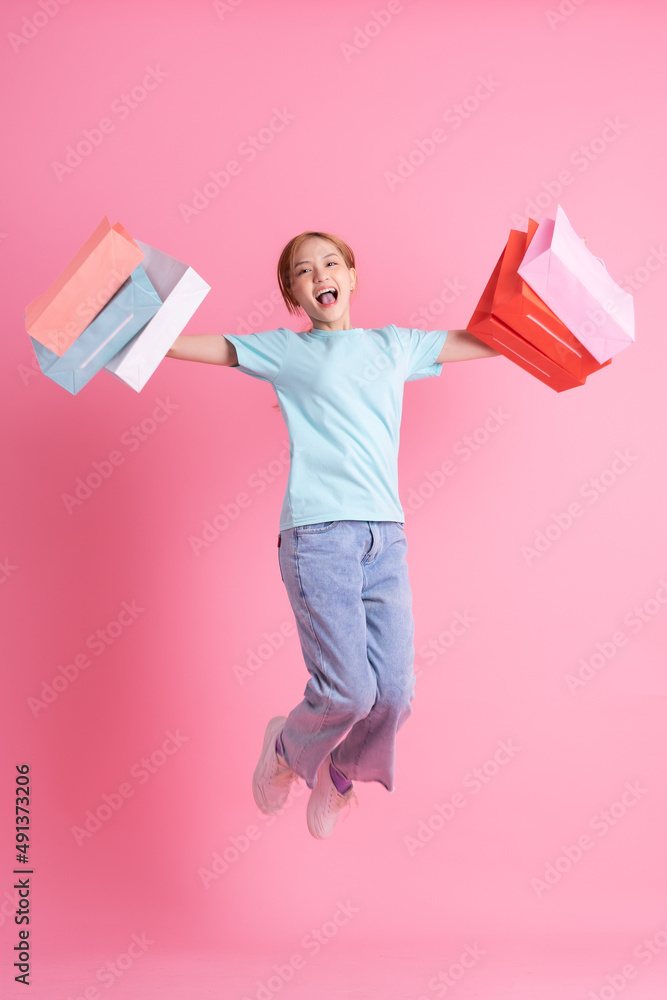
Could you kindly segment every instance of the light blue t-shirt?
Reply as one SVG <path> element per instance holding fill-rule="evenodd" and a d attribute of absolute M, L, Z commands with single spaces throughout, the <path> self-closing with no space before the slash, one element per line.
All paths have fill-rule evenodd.
<path fill-rule="evenodd" d="M 236 347 L 239 371 L 272 383 L 290 438 L 290 469 L 278 529 L 331 520 L 405 520 L 398 493 L 398 453 L 404 382 L 441 374 L 442 364 L 435 362 L 445 342 L 448 331 L 424 331 L 391 325 L 379 329 L 297 332 L 283 328 L 248 335 L 224 335 Z"/>

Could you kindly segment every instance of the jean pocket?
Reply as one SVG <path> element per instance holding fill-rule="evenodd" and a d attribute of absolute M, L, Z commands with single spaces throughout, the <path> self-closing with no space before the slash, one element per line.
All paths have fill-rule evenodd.
<path fill-rule="evenodd" d="M 295 526 L 294 530 L 298 535 L 320 533 L 328 531 L 340 523 L 340 520 L 335 520 L 331 521 L 318 522 L 297 526 Z"/>
<path fill-rule="evenodd" d="M 282 582 L 285 583 L 284 579 L 281 562 L 281 544 L 282 540 L 280 532 L 278 535 L 278 542 L 277 551 L 279 567 Z"/>

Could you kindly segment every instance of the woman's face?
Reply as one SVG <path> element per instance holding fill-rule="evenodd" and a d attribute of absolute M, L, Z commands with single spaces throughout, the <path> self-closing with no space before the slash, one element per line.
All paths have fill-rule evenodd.
<path fill-rule="evenodd" d="M 297 254 L 290 278 L 290 287 L 294 297 L 310 318 L 315 329 L 330 330 L 351 329 L 349 312 L 350 306 L 350 293 L 356 283 L 356 271 L 348 268 L 340 252 L 332 242 L 318 237 L 309 237 L 301 246 Z"/>

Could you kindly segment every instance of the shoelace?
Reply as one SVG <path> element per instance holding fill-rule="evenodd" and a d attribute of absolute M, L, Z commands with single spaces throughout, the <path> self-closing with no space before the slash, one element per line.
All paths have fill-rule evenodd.
<path fill-rule="evenodd" d="M 272 784 L 276 784 L 282 786 L 292 784 L 290 783 L 298 778 L 296 774 L 287 764 L 283 764 L 279 761 L 277 761 L 276 769 L 272 778 Z"/>
<path fill-rule="evenodd" d="M 359 805 L 358 798 L 352 786 L 346 793 L 341 793 L 332 785 L 332 790 L 336 797 L 336 799 L 332 807 L 331 796 L 328 804 L 329 810 L 337 812 L 346 809 L 342 819 L 346 820 L 350 814 L 353 803 L 356 809 Z"/>

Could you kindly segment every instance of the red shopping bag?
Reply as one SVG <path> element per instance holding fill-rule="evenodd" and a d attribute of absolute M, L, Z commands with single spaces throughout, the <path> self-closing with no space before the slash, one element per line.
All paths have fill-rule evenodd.
<path fill-rule="evenodd" d="M 558 392 L 584 384 L 588 375 L 610 363 L 600 364 L 517 273 L 526 250 L 537 228 L 537 223 L 530 219 L 528 233 L 511 229 L 507 243 L 467 327 L 469 331 Z"/>

